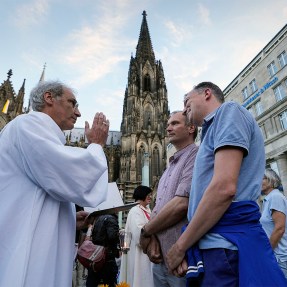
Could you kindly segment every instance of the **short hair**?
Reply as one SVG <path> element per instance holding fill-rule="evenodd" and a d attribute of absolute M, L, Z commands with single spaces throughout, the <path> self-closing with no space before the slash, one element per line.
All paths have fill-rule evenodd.
<path fill-rule="evenodd" d="M 194 137 L 194 141 L 196 138 L 198 133 L 198 129 L 197 126 L 196 126 L 191 123 L 185 113 L 184 115 L 183 112 L 184 111 L 178 110 L 171 112 L 169 116 L 169 118 L 173 115 L 177 113 L 182 113 L 182 114 L 185 118 L 185 125 L 188 126 L 194 126 L 195 128 L 193 135 Z"/>
<path fill-rule="evenodd" d="M 212 91 L 214 95 L 220 103 L 223 103 L 225 99 L 224 100 L 224 95 L 222 91 L 218 86 L 211 82 L 202 82 L 195 86 L 194 85 L 194 90 L 201 91 L 208 88 Z"/>
<path fill-rule="evenodd" d="M 46 92 L 50 92 L 54 98 L 62 97 L 65 88 L 72 90 L 60 81 L 43 81 L 45 82 L 40 82 L 31 90 L 30 95 L 30 100 L 29 98 L 30 104 L 32 109 L 36 111 L 42 111 L 45 106 L 45 103 L 44 96 Z"/>
<path fill-rule="evenodd" d="M 133 199 L 134 197 L 135 201 L 140 200 L 145 200 L 148 194 L 152 193 L 152 189 L 146 186 L 141 185 L 137 187 L 136 187 L 133 194 Z"/>
<path fill-rule="evenodd" d="M 272 188 L 277 188 L 281 186 L 281 180 L 277 173 L 272 169 L 270 168 L 269 168 L 265 169 L 264 177 L 265 176 L 267 181 Z"/>

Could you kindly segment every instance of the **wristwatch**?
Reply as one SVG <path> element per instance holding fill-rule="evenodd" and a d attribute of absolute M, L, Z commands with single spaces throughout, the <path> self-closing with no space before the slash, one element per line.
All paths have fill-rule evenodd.
<path fill-rule="evenodd" d="M 141 230 L 141 236 L 142 236 L 146 238 L 148 238 L 152 236 L 147 234 L 144 225 Z"/>

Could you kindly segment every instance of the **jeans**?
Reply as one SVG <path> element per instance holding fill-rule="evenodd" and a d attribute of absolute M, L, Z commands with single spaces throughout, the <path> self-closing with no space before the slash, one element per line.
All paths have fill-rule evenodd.
<path fill-rule="evenodd" d="M 162 263 L 160 264 L 154 264 L 153 267 L 153 273 L 154 287 L 186 287 L 186 281 L 185 277 L 183 277 L 179 278 L 169 273 L 167 267 Z"/>

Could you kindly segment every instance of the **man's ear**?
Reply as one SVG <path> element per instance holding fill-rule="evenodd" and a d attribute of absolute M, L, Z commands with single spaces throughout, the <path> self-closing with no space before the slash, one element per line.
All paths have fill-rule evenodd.
<path fill-rule="evenodd" d="M 211 98 L 212 94 L 211 90 L 208 88 L 206 89 L 205 90 L 205 99 L 208 100 Z"/>
<path fill-rule="evenodd" d="M 193 125 L 190 125 L 189 128 L 189 134 L 191 134 L 195 132 L 195 128 L 197 128 Z"/>
<path fill-rule="evenodd" d="M 49 106 L 53 105 L 53 101 L 54 99 L 51 93 L 52 92 L 45 92 L 44 96 L 44 100 L 47 105 Z"/>

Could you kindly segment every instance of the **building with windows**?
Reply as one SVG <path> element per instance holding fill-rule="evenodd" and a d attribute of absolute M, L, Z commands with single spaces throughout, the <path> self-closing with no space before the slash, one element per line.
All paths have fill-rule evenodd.
<path fill-rule="evenodd" d="M 261 129 L 264 138 L 266 158 L 266 166 L 274 169 L 281 177 L 285 194 L 287 195 L 287 25 L 285 25 L 274 37 L 256 56 L 235 78 L 224 90 L 225 100 L 228 101 L 232 100 L 240 103 L 253 114 Z"/>

